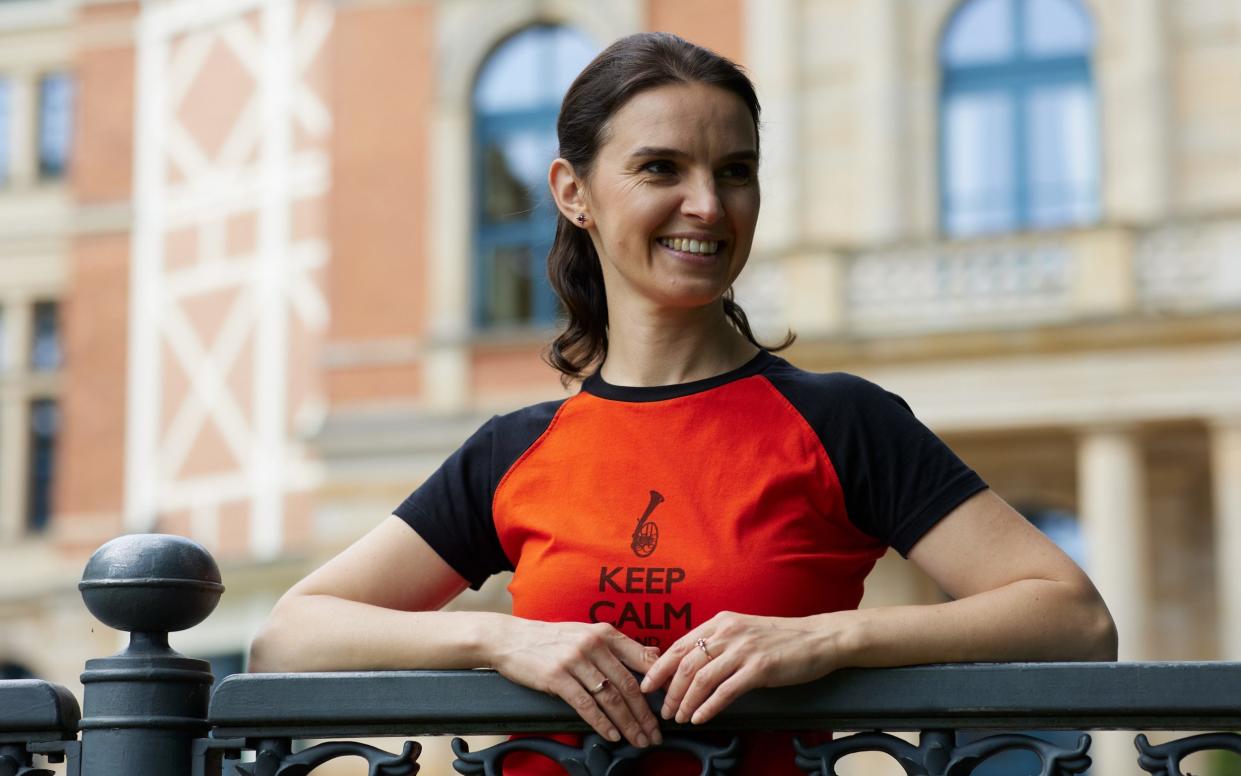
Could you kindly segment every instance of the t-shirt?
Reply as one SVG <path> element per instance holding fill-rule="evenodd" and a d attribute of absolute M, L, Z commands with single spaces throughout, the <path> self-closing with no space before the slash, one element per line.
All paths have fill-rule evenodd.
<path fill-rule="evenodd" d="M 596 372 L 572 398 L 535 405 L 489 420 L 395 511 L 475 589 L 496 571 L 514 571 L 509 587 L 516 616 L 547 621 L 608 622 L 637 641 L 662 648 L 721 611 L 792 617 L 857 608 L 865 576 L 890 545 L 904 556 L 939 519 L 987 485 L 915 417 L 902 399 L 861 378 L 844 373 L 814 374 L 764 351 L 736 370 L 704 380 L 656 388 L 608 385 Z M 796 774 L 789 734 L 782 734 L 787 756 L 771 760 L 771 740 L 745 736 L 738 774 Z M 508 758 L 505 773 L 563 773 L 545 760 Z M 644 763 L 643 774 L 699 773 L 681 757 L 679 764 Z"/>

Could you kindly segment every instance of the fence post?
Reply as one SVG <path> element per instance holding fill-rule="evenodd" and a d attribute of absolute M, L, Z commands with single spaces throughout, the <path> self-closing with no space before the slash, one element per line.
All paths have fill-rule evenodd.
<path fill-rule="evenodd" d="M 114 776 L 127 773 L 148 776 L 184 776 L 191 772 L 192 741 L 207 734 L 207 713 L 212 678 L 207 661 L 187 658 L 169 647 L 167 633 L 195 627 L 213 611 L 223 590 L 219 569 L 210 554 L 195 542 L 173 535 L 126 535 L 102 545 L 87 562 L 79 588 L 89 611 L 104 624 L 131 634 L 129 645 L 114 656 L 89 660 L 83 673 L 82 776 Z"/>

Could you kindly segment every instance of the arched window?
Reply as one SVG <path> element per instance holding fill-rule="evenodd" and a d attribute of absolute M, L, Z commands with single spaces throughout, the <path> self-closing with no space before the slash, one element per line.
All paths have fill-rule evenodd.
<path fill-rule="evenodd" d="M 27 679 L 37 678 L 35 674 L 22 664 L 11 661 L 0 661 L 0 680 Z"/>
<path fill-rule="evenodd" d="M 941 221 L 945 233 L 955 236 L 1024 229 L 1050 228 L 1095 222 L 1099 215 L 1099 156 L 1095 96 L 1090 64 L 1095 35 L 1089 16 L 1077 0 L 966 0 L 951 17 L 940 43 L 942 90 L 940 109 L 940 169 Z"/>
<path fill-rule="evenodd" d="M 555 209 L 548 192 L 546 179 L 549 162 L 557 156 L 556 120 L 561 99 L 573 79 L 598 51 L 587 37 L 568 27 L 543 25 L 526 28 L 503 42 L 486 60 L 477 79 L 473 96 L 474 123 L 475 243 L 476 268 L 474 302 L 474 323 L 482 328 L 549 324 L 556 314 L 556 301 L 546 278 L 545 261 L 554 236 Z"/>

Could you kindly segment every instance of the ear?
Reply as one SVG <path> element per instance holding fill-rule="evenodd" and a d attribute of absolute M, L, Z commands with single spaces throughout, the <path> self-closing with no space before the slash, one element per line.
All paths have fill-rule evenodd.
<path fill-rule="evenodd" d="M 550 191 L 559 211 L 572 223 L 579 223 L 576 218 L 581 214 L 590 215 L 588 191 L 584 180 L 579 179 L 570 163 L 562 158 L 556 158 L 549 168 L 548 180 Z"/>

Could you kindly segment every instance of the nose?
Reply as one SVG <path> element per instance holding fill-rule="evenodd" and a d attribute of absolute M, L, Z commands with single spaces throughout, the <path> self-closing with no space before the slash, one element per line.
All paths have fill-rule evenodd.
<path fill-rule="evenodd" d="M 681 208 L 684 215 L 693 217 L 705 223 L 710 224 L 719 220 L 723 213 L 723 208 L 716 186 L 716 182 L 713 175 L 695 176 L 688 184 Z"/>

